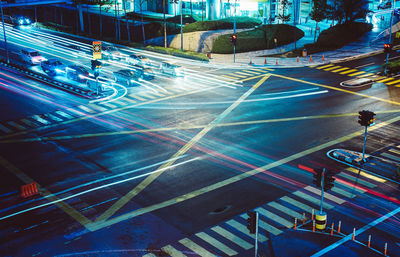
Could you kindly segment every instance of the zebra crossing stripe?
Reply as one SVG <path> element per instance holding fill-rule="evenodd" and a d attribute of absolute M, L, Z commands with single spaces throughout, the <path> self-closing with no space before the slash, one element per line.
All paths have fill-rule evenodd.
<path fill-rule="evenodd" d="M 361 78 L 364 77 L 372 76 L 375 74 L 371 73 L 366 73 L 368 74 L 364 74 L 357 77 Z"/>
<path fill-rule="evenodd" d="M 126 101 L 132 104 L 135 103 L 137 103 L 137 101 L 129 97 L 125 97 L 125 101 Z"/>
<path fill-rule="evenodd" d="M 69 114 L 61 111 L 57 111 L 54 113 L 58 113 L 57 114 L 68 119 L 72 119 L 74 117 Z"/>
<path fill-rule="evenodd" d="M 274 69 L 266 68 L 261 68 L 261 69 L 269 71 L 274 71 Z M 255 70 L 259 70 L 257 69 L 252 69 Z"/>
<path fill-rule="evenodd" d="M 31 117 L 40 123 L 45 124 L 45 125 L 50 124 L 50 122 L 42 118 L 37 115 L 35 115 Z"/>
<path fill-rule="evenodd" d="M 400 163 L 400 157 L 398 157 L 388 153 L 382 153 L 381 155 L 392 160 L 399 161 Z"/>
<path fill-rule="evenodd" d="M 291 216 L 299 219 L 299 220 L 303 218 L 302 214 L 299 213 L 278 203 L 276 202 L 269 202 L 268 205 L 278 210 Z"/>
<path fill-rule="evenodd" d="M 109 110 L 105 108 L 96 104 L 92 104 L 88 106 L 90 106 L 90 107 L 99 111 L 103 112 Z"/>
<path fill-rule="evenodd" d="M 48 117 L 53 120 L 59 122 L 61 122 L 64 121 L 60 118 L 52 114 L 47 114 Z"/>
<path fill-rule="evenodd" d="M 147 99 L 145 99 L 133 94 L 130 94 L 129 96 L 136 99 L 140 101 L 144 101 Z"/>
<path fill-rule="evenodd" d="M 143 257 L 158 257 L 152 253 L 148 253 L 142 256 Z"/>
<path fill-rule="evenodd" d="M 345 187 L 349 190 L 353 191 L 357 191 L 359 193 L 364 193 L 367 192 L 363 189 L 356 187 L 352 186 L 354 185 L 350 185 L 347 183 L 340 183 L 340 185 Z M 341 190 L 340 188 L 334 187 L 336 191 L 337 188 L 337 190 Z M 339 185 L 339 183 L 335 182 L 335 185 Z M 355 196 L 351 196 L 352 199 Z M 347 191 L 344 191 L 343 189 L 343 191 L 347 193 Z M 343 195 L 345 194 L 341 193 L 339 193 Z M 350 194 L 349 192 L 348 194 Z M 352 193 L 351 195 L 353 195 Z"/>
<path fill-rule="evenodd" d="M 260 219 L 259 220 L 259 226 L 265 230 L 270 232 L 271 233 L 276 236 L 282 233 L 282 231 L 267 223 Z M 266 240 L 268 239 L 266 238 L 265 238 Z M 261 243 L 261 240 L 260 241 Z"/>
<path fill-rule="evenodd" d="M 100 104 L 105 106 L 111 109 L 114 109 L 118 107 L 118 106 L 112 104 L 107 102 L 104 102 L 100 103 Z"/>
<path fill-rule="evenodd" d="M 317 199 L 311 196 L 299 191 L 296 191 L 292 193 L 297 196 L 315 204 L 318 206 L 320 205 L 320 199 Z M 334 206 L 325 202 L 323 202 L 323 206 L 328 209 L 332 209 Z"/>
<path fill-rule="evenodd" d="M 318 69 L 322 69 L 327 68 L 333 66 L 333 64 L 327 64 L 329 65 L 325 65 L 315 68 Z"/>
<path fill-rule="evenodd" d="M 365 73 L 365 71 L 361 71 L 354 73 L 348 75 L 350 76 L 354 76 Z"/>
<path fill-rule="evenodd" d="M 355 177 L 342 172 L 338 174 L 340 176 L 352 181 L 352 182 L 356 183 L 357 180 L 357 183 L 361 184 L 370 188 L 372 188 L 376 187 L 376 185 L 368 182 L 362 179 L 358 178 L 358 179 Z"/>
<path fill-rule="evenodd" d="M 336 69 L 341 68 L 341 66 L 335 66 L 328 68 L 322 70 L 329 71 Z"/>
<path fill-rule="evenodd" d="M 250 234 L 246 226 L 243 225 L 235 220 L 232 219 L 228 221 L 225 223 L 232 227 L 246 235 L 252 238 L 255 238 L 255 235 Z M 267 238 L 261 234 L 259 234 L 259 238 L 258 238 L 261 243 L 267 241 Z M 261 223 L 260 224 L 261 226 Z"/>
<path fill-rule="evenodd" d="M 235 74 L 238 74 L 243 75 L 247 77 L 250 75 L 250 76 L 254 74 L 250 74 L 246 72 L 241 71 L 243 72 L 235 72 Z"/>
<path fill-rule="evenodd" d="M 195 235 L 205 241 L 209 244 L 220 250 L 226 254 L 226 255 L 231 256 L 238 254 L 238 253 L 224 244 L 220 242 L 214 238 L 204 232 L 198 232 L 200 233 L 196 233 Z"/>
<path fill-rule="evenodd" d="M 219 226 L 216 226 L 210 229 L 222 236 L 231 241 L 237 245 L 241 247 L 246 250 L 248 250 L 252 248 L 254 246 L 251 244 L 239 237 L 230 232 Z"/>
<path fill-rule="evenodd" d="M 395 78 L 387 78 L 377 81 L 379 83 L 383 83 L 394 79 Z"/>
<path fill-rule="evenodd" d="M 273 213 L 268 211 L 261 207 L 256 208 L 258 209 L 254 209 L 262 215 L 288 228 L 292 227 L 293 225 L 293 223 L 288 221 L 285 219 Z"/>
<path fill-rule="evenodd" d="M 335 72 L 334 73 L 342 71 L 349 69 L 348 67 L 342 67 L 344 68 L 334 69 L 336 70 L 331 70 L 331 72 Z"/>
<path fill-rule="evenodd" d="M 115 101 L 113 101 L 113 105 L 114 104 L 121 106 L 124 106 L 128 104 L 125 100 L 126 99 L 119 99 Z"/>
<path fill-rule="evenodd" d="M 95 111 L 83 105 L 81 105 L 77 106 L 77 107 L 86 112 L 90 113 L 94 113 Z"/>
<path fill-rule="evenodd" d="M 333 195 L 326 192 L 324 192 L 324 196 L 325 198 L 330 200 L 338 204 L 342 204 L 346 201 Z M 318 189 L 311 186 L 306 186 L 308 187 L 303 188 L 318 195 L 319 196 L 321 196 L 321 190 Z"/>
<path fill-rule="evenodd" d="M 10 121 L 6 123 L 18 129 L 19 130 L 26 130 L 26 128 L 20 125 L 13 121 Z"/>
<path fill-rule="evenodd" d="M 227 78 L 231 80 L 238 80 L 239 78 L 234 77 L 226 75 L 220 75 L 223 77 Z"/>
<path fill-rule="evenodd" d="M 400 79 L 396 80 L 386 83 L 388 85 L 397 84 L 395 83 L 400 83 Z"/>
<path fill-rule="evenodd" d="M 168 256 L 175 257 L 185 257 L 187 256 L 181 253 L 181 252 L 177 250 L 173 247 L 170 245 L 168 245 L 161 248 L 161 250 L 162 250 L 166 253 L 170 255 Z"/>
<path fill-rule="evenodd" d="M 249 76 L 245 76 L 237 74 L 236 75 L 237 72 L 230 74 L 230 76 L 235 76 L 241 78 L 245 78 Z"/>
<path fill-rule="evenodd" d="M 349 69 L 351 70 L 347 70 L 339 73 L 340 74 L 346 74 L 357 71 L 357 69 Z"/>
<path fill-rule="evenodd" d="M 334 186 L 331 190 L 336 193 L 344 196 L 350 198 L 354 198 L 355 196 L 355 194 L 347 192 L 347 191 L 341 189 Z M 363 193 L 362 191 L 361 193 Z"/>
<path fill-rule="evenodd" d="M 395 147 L 400 149 L 400 145 L 399 145 L 395 146 Z"/>
<path fill-rule="evenodd" d="M 151 99 L 155 99 L 157 97 L 149 94 L 147 93 L 149 92 L 141 92 L 137 94 L 140 95 L 142 97 Z"/>
<path fill-rule="evenodd" d="M 263 74 L 262 73 L 254 71 L 247 70 L 243 70 L 241 71 L 247 73 L 257 75 Z"/>
<path fill-rule="evenodd" d="M 1 124 L 0 125 L 0 130 L 1 130 L 6 133 L 10 133 L 13 131 L 11 130 L 10 129 L 6 127 Z"/>
<path fill-rule="evenodd" d="M 29 120 L 25 119 L 21 119 L 21 123 L 22 122 L 26 124 L 31 127 L 33 127 L 33 128 L 37 126 L 36 124 Z"/>
<path fill-rule="evenodd" d="M 399 154 L 400 156 L 400 151 L 399 151 L 395 149 L 391 148 L 390 150 L 389 148 L 389 151 L 395 153 L 395 154 Z"/>
<path fill-rule="evenodd" d="M 386 182 L 386 180 L 370 174 L 363 171 L 358 171 L 360 170 L 350 167 L 345 170 L 347 170 L 356 174 L 360 173 L 361 176 L 362 174 L 362 176 L 376 181 L 380 183 L 382 183 Z"/>
<path fill-rule="evenodd" d="M 201 256 L 217 257 L 217 256 L 211 253 L 194 242 L 187 238 L 186 238 L 179 240 L 179 244 L 180 243 L 186 247 L 190 249 Z"/>
<path fill-rule="evenodd" d="M 311 207 L 298 201 L 287 196 L 283 196 L 285 197 L 281 197 L 280 199 L 288 203 L 297 207 L 306 211 L 310 213 L 312 213 L 312 209 L 315 209 Z"/>
<path fill-rule="evenodd" d="M 152 95 L 158 97 L 162 97 L 166 96 L 158 91 L 150 91 L 146 93 L 149 95 Z"/>

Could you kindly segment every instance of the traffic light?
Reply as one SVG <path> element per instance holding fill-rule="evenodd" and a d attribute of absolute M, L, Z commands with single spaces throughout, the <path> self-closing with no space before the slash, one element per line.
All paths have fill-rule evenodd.
<path fill-rule="evenodd" d="M 384 44 L 384 53 L 390 53 L 392 46 L 391 44 Z"/>
<path fill-rule="evenodd" d="M 359 112 L 359 118 L 358 123 L 362 126 L 369 126 L 373 125 L 375 120 L 377 120 L 374 117 L 376 114 L 373 112 L 365 110 L 363 110 Z"/>
<path fill-rule="evenodd" d="M 324 177 L 324 189 L 325 191 L 329 190 L 334 186 L 333 182 L 335 181 L 335 178 L 333 178 L 334 173 L 330 171 L 326 171 Z"/>
<path fill-rule="evenodd" d="M 249 230 L 250 234 L 255 234 L 256 230 L 256 212 L 252 211 L 247 211 L 248 218 L 247 219 L 247 227 Z"/>
<path fill-rule="evenodd" d="M 314 177 L 313 182 L 317 188 L 320 188 L 321 186 L 322 177 L 323 173 L 323 169 L 315 169 L 316 174 L 315 172 L 313 176 Z"/>
<path fill-rule="evenodd" d="M 235 45 L 236 45 L 237 39 L 237 35 L 235 34 L 234 33 L 231 37 L 231 42 Z"/>

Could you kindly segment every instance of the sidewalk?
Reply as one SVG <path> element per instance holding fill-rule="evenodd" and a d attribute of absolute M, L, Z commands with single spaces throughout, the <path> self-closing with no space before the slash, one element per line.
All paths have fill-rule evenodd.
<path fill-rule="evenodd" d="M 237 53 L 235 56 L 235 65 L 242 66 L 251 64 L 255 66 L 261 66 L 278 68 L 281 67 L 299 67 L 316 65 L 320 65 L 325 63 L 336 62 L 369 54 L 372 52 L 381 51 L 383 47 L 376 41 L 372 46 L 370 43 L 383 29 L 375 29 L 367 33 L 362 37 L 356 41 L 336 50 L 314 54 L 310 57 L 310 56 L 303 57 L 299 56 L 299 60 L 297 62 L 297 58 L 277 57 L 261 57 L 267 55 L 274 55 L 294 50 L 295 49 L 302 49 L 307 44 L 314 43 L 314 36 L 313 32 L 315 28 L 315 21 L 309 21 L 306 25 L 302 24 L 296 26 L 300 29 L 304 31 L 305 35 L 299 40 L 295 43 L 292 43 L 272 49 L 263 50 L 241 53 Z M 217 64 L 221 63 L 233 65 L 233 54 L 212 54 L 210 61 L 210 63 Z M 330 22 L 324 22 L 319 22 L 318 26 L 322 29 L 320 31 L 327 29 L 330 26 Z"/>

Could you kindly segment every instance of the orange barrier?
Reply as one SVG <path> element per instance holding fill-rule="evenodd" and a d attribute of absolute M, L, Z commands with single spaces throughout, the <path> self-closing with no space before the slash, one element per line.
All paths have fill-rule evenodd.
<path fill-rule="evenodd" d="M 372 235 L 369 235 L 368 240 L 368 245 L 367 243 L 368 248 L 370 248 L 371 236 Z"/>
<path fill-rule="evenodd" d="M 353 228 L 353 232 L 352 239 L 354 242 L 355 238 L 355 228 Z"/>
<path fill-rule="evenodd" d="M 338 232 L 340 234 L 341 225 L 341 221 L 339 221 L 338 228 L 337 234 Z"/>
<path fill-rule="evenodd" d="M 267 59 L 265 57 L 264 65 L 268 64 L 267 63 Z"/>
<path fill-rule="evenodd" d="M 312 231 L 315 232 L 315 220 L 313 220 L 313 226 Z"/>
<path fill-rule="evenodd" d="M 312 209 L 312 213 L 311 220 L 314 220 L 314 209 Z"/>
<path fill-rule="evenodd" d="M 334 228 L 334 223 L 332 221 L 332 224 L 330 234 L 332 237 Z"/>
<path fill-rule="evenodd" d="M 309 62 L 312 62 L 312 55 L 310 55 Z"/>
<path fill-rule="evenodd" d="M 299 57 L 297 57 L 297 62 L 299 62 Z"/>
<path fill-rule="evenodd" d="M 250 66 L 254 64 L 252 62 L 251 59 L 249 64 Z"/>
<path fill-rule="evenodd" d="M 34 182 L 31 183 L 26 185 L 22 185 L 21 188 L 21 197 L 25 198 L 38 194 L 37 184 Z"/>
<path fill-rule="evenodd" d="M 324 54 L 322 57 L 322 61 L 325 61 Z"/>
<path fill-rule="evenodd" d="M 297 227 L 297 218 L 295 218 L 294 228 L 296 231 Z"/>

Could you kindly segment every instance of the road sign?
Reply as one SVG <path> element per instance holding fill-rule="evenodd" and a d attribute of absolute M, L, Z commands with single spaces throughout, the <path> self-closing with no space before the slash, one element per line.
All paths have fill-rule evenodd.
<path fill-rule="evenodd" d="M 101 48 L 102 50 L 101 41 L 93 41 L 92 46 L 93 44 L 93 59 L 102 59 Z"/>

